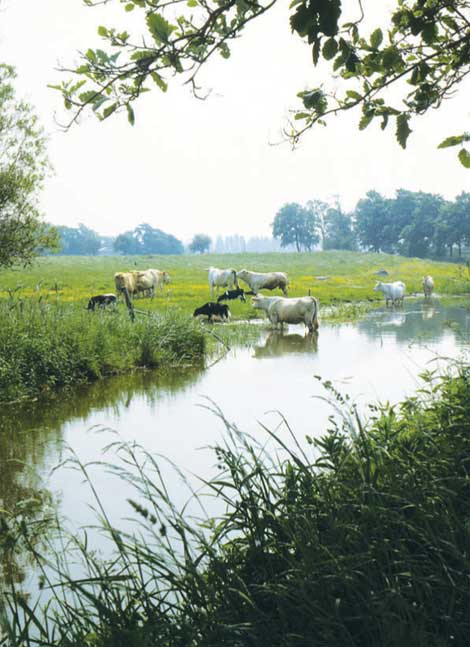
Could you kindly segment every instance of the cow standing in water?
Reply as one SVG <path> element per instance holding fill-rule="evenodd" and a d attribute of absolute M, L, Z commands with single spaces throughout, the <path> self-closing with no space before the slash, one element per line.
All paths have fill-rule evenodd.
<path fill-rule="evenodd" d="M 433 292 L 434 286 L 434 282 L 432 276 L 428 275 L 422 278 L 422 286 L 425 298 L 427 299 L 431 297 Z"/>

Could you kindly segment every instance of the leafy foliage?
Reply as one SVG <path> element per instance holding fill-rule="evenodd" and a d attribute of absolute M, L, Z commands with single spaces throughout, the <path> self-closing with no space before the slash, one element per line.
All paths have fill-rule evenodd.
<path fill-rule="evenodd" d="M 282 248 L 294 244 L 298 252 L 303 250 L 311 251 L 314 245 L 319 242 L 320 238 L 317 232 L 318 226 L 318 221 L 313 210 L 307 207 L 303 207 L 297 203 L 288 203 L 283 206 L 276 215 L 272 224 L 272 230 L 274 238 L 280 239 Z"/>
<path fill-rule="evenodd" d="M 123 254 L 181 254 L 184 250 L 183 244 L 177 238 L 158 229 L 152 227 L 145 223 L 138 226 L 132 231 L 121 234 L 114 241 L 114 250 Z"/>
<path fill-rule="evenodd" d="M 45 138 L 30 105 L 16 99 L 12 83 L 15 77 L 14 68 L 0 63 L 0 267 L 7 267 L 17 263 L 29 264 L 40 253 L 50 248 L 55 249 L 57 245 L 57 236 L 53 228 L 41 222 L 37 206 L 38 193 L 42 187 L 48 164 L 45 147 Z"/>
<path fill-rule="evenodd" d="M 193 253 L 203 253 L 209 251 L 211 244 L 211 239 L 208 235 L 202 234 L 196 234 L 193 239 L 189 246 L 189 250 Z"/>
<path fill-rule="evenodd" d="M 467 0 L 397 0 L 395 7 L 385 11 L 384 24 L 369 29 L 360 0 L 355 3 L 343 3 L 339 0 L 293 0 L 290 20 L 292 30 L 311 46 L 314 66 L 324 59 L 331 67 L 332 77 L 342 78 L 341 88 L 329 89 L 323 85 L 299 92 L 302 105 L 294 117 L 305 124 L 299 128 L 292 126 L 288 133 L 295 144 L 303 133 L 317 123 L 324 123 L 329 115 L 361 107 L 360 129 L 364 129 L 374 120 L 379 120 L 382 129 L 394 121 L 397 141 L 405 148 L 411 131 L 411 118 L 441 105 L 444 100 L 453 95 L 470 71 L 470 18 Z M 170 77 L 181 74 L 197 94 L 196 73 L 216 53 L 227 59 L 230 55 L 229 42 L 241 34 L 249 22 L 260 17 L 275 4 L 276 0 L 262 2 L 189 0 L 183 5 L 177 0 L 119 0 L 126 11 L 142 11 L 142 30 L 148 34 L 139 40 L 132 38 L 128 32 L 100 26 L 98 31 L 109 49 L 86 50 L 78 67 L 71 70 L 80 80 L 66 81 L 56 87 L 62 92 L 66 108 L 74 109 L 74 120 L 85 106 L 90 106 L 102 120 L 120 109 L 127 108 L 129 122 L 134 124 L 134 114 L 130 104 L 153 84 L 165 93 Z M 470 167 L 470 153 L 464 146 L 470 135 L 464 133 L 446 139 L 440 147 L 460 145 L 459 159 L 465 167 Z M 387 89 L 393 85 L 397 90 L 396 99 L 391 100 Z M 103 4 L 102 0 L 84 0 L 90 6 Z"/>
<path fill-rule="evenodd" d="M 80 223 L 78 228 L 74 228 L 63 226 L 58 226 L 57 230 L 60 236 L 60 253 L 70 255 L 96 255 L 101 247 L 101 240 L 99 235 L 91 229 Z"/>

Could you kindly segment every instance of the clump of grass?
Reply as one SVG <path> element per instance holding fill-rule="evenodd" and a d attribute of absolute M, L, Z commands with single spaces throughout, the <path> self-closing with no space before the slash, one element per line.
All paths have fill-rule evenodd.
<path fill-rule="evenodd" d="M 428 373 L 418 396 L 407 399 L 399 407 L 371 406 L 369 424 L 365 426 L 350 403 L 325 382 L 340 416 L 332 421 L 326 434 L 307 452 L 291 437 L 289 443 L 268 431 L 278 451 L 270 451 L 223 420 L 227 428 L 226 442 L 215 449 L 220 474 L 205 484 L 205 491 L 223 503 L 223 511 L 215 516 L 178 511 L 169 497 L 157 458 L 131 445 L 115 445 L 123 464 L 110 467 L 129 483 L 130 505 L 136 517 L 138 535 L 113 528 L 101 506 L 102 527 L 115 547 L 115 555 L 108 560 L 99 559 L 88 547 L 86 536 L 64 537 L 66 549 L 51 563 L 36 555 L 54 597 L 42 611 L 25 603 L 13 589 L 6 594 L 3 623 L 12 647 L 35 644 L 101 647 L 156 645 L 202 647 L 335 645 L 440 647 L 447 644 L 467 645 L 470 627 L 468 573 L 470 497 L 470 370 L 460 366 L 457 376 L 445 375 L 439 383 Z M 72 577 L 67 567 L 74 556 L 82 559 L 83 578 Z M 78 466 L 87 479 L 87 466 Z"/>
<path fill-rule="evenodd" d="M 190 318 L 180 313 L 169 312 L 156 316 L 139 317 L 133 324 L 124 312 L 103 311 L 91 313 L 74 304 L 55 305 L 31 300 L 11 299 L 0 303 L 0 400 L 7 401 L 34 396 L 56 389 L 93 381 L 104 376 L 127 371 L 137 367 L 166 367 L 184 363 L 202 363 L 206 346 L 203 333 Z"/>

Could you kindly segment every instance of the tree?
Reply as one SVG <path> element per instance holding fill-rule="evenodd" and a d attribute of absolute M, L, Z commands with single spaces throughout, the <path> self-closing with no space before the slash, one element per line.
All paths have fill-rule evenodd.
<path fill-rule="evenodd" d="M 363 199 L 359 200 L 355 210 L 354 216 L 356 224 L 356 232 L 362 247 L 375 252 L 386 251 L 391 251 L 392 246 L 394 241 L 390 234 L 390 201 L 382 196 L 377 191 L 369 191 Z"/>
<path fill-rule="evenodd" d="M 69 255 L 97 255 L 101 246 L 101 239 L 99 235 L 91 229 L 80 223 L 78 228 L 72 228 L 64 226 L 56 227 L 60 236 L 60 245 L 61 247 L 60 254 Z"/>
<path fill-rule="evenodd" d="M 323 249 L 334 249 L 357 250 L 357 240 L 353 229 L 351 216 L 342 212 L 341 208 L 337 206 L 328 209 L 325 218 L 325 229 L 323 241 Z"/>
<path fill-rule="evenodd" d="M 173 236 L 164 232 L 159 229 L 153 228 L 148 224 L 145 223 L 138 226 L 132 231 L 119 235 L 114 242 L 114 247 L 117 252 L 124 254 L 182 254 L 184 250 L 182 242 Z"/>
<path fill-rule="evenodd" d="M 48 249 L 55 249 L 57 245 L 57 234 L 52 227 L 41 221 L 37 206 L 39 192 L 42 187 L 48 164 L 45 146 L 45 138 L 30 105 L 16 99 L 12 83 L 15 77 L 14 68 L 0 63 L 0 267 L 8 267 L 17 263 L 30 264 L 37 255 Z"/>
<path fill-rule="evenodd" d="M 202 254 L 210 250 L 211 243 L 211 239 L 208 235 L 202 234 L 196 234 L 193 239 L 189 246 L 189 250 L 193 253 L 200 253 Z"/>
<path fill-rule="evenodd" d="M 278 211 L 272 224 L 272 229 L 273 237 L 280 240 L 282 248 L 292 244 L 294 244 L 298 252 L 303 248 L 309 252 L 315 244 L 319 242 L 320 238 L 317 232 L 318 222 L 314 212 L 312 210 L 297 203 L 287 203 Z"/>
<path fill-rule="evenodd" d="M 291 126 L 287 134 L 294 142 L 316 123 L 324 124 L 327 117 L 359 107 L 363 109 L 358 128 L 365 129 L 373 119 L 378 119 L 383 130 L 392 121 L 398 143 L 405 148 L 411 131 L 411 119 L 441 105 L 444 100 L 455 93 L 470 71 L 469 39 L 470 35 L 470 18 L 468 0 L 397 0 L 394 8 L 384 8 L 384 18 L 378 26 L 368 27 L 361 0 L 345 4 L 338 0 L 297 0 L 291 4 L 292 11 L 290 19 L 292 31 L 311 45 L 314 66 L 321 61 L 331 66 L 332 89 L 326 82 L 298 93 L 302 103 L 294 117 L 301 127 Z M 153 83 L 164 93 L 172 76 L 178 76 L 190 83 L 195 94 L 199 94 L 196 79 L 198 71 L 214 56 L 230 57 L 230 40 L 239 37 L 248 23 L 259 18 L 275 5 L 276 0 L 250 2 L 189 0 L 183 4 L 176 0 L 121 0 L 125 10 L 141 14 L 142 38 L 131 37 L 129 32 L 101 26 L 97 29 L 104 42 L 101 48 L 86 50 L 78 66 L 70 70 L 78 79 L 68 80 L 55 87 L 62 92 L 66 108 L 74 110 L 73 122 L 87 105 L 103 120 L 122 108 L 127 109 L 129 123 L 134 123 L 133 102 Z M 470 139 L 468 132 L 448 137 L 440 146 L 461 146 L 458 159 L 470 169 L 470 152 L 464 146 Z M 102 0 L 83 0 L 90 6 L 105 4 Z M 397 92 L 387 92 L 393 84 Z M 339 88 L 337 77 L 343 80 Z"/>

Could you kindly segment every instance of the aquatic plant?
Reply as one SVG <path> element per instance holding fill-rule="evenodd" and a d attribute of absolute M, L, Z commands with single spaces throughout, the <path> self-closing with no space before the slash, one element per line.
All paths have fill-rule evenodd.
<path fill-rule="evenodd" d="M 14 587 L 5 592 L 2 625 L 9 647 L 40 645 L 137 647 L 155 645 L 187 647 L 283 646 L 298 647 L 308 645 L 377 647 L 467 645 L 470 628 L 468 575 L 470 496 L 470 370 L 461 364 L 442 378 L 426 372 L 420 392 L 396 406 L 370 405 L 368 422 L 363 422 L 354 406 L 329 383 L 324 383 L 336 412 L 324 437 L 300 444 L 288 427 L 284 435 L 266 430 L 270 448 L 239 431 L 216 410 L 226 428 L 225 442 L 215 448 L 219 474 L 207 481 L 182 510 L 176 508 L 166 488 L 161 459 L 133 445 L 117 443 L 110 448 L 118 454 L 109 469 L 129 483 L 129 507 L 134 513 L 135 533 L 112 525 L 96 492 L 101 529 L 115 550 L 107 560 L 90 550 L 88 532 L 70 534 L 58 527 L 62 549 L 52 559 L 32 549 L 50 599 L 43 608 L 18 596 Z M 221 512 L 204 514 L 205 496 L 216 497 Z M 71 460 L 93 487 L 87 467 Z M 75 576 L 77 560 L 83 576 Z"/>

